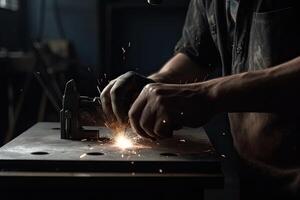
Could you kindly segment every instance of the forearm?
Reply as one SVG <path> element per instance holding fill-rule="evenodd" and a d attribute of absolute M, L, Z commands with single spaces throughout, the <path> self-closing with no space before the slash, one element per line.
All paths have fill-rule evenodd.
<path fill-rule="evenodd" d="M 189 83 L 200 82 L 204 80 L 207 76 L 209 72 L 208 73 L 208 68 L 203 66 L 199 66 L 188 58 L 186 55 L 180 53 L 176 55 L 173 58 L 163 66 L 161 70 L 156 73 L 151 75 L 149 78 L 155 81 L 160 83 L 179 84 Z"/>
<path fill-rule="evenodd" d="M 201 87 L 205 87 L 214 101 L 215 101 L 216 109 L 222 112 L 287 112 L 299 108 L 299 104 L 300 96 L 299 92 L 300 86 L 300 57 L 275 67 L 253 72 L 249 72 L 216 79 L 201 84 Z"/>

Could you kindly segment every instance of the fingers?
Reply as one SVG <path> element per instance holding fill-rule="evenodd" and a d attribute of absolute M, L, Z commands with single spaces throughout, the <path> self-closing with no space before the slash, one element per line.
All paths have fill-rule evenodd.
<path fill-rule="evenodd" d="M 140 126 L 146 134 L 152 138 L 161 139 L 167 138 L 172 136 L 174 128 L 171 118 L 175 116 L 166 117 L 171 113 L 166 112 L 163 107 L 162 105 L 153 108 L 153 104 L 152 106 L 149 102 L 144 109 L 142 113 L 142 115 L 140 119 Z"/>
<path fill-rule="evenodd" d="M 160 112 L 165 109 L 159 106 L 155 107 L 154 108 L 152 102 L 148 102 L 144 99 L 142 100 L 138 99 L 144 97 L 139 97 L 135 103 L 134 103 L 129 112 L 129 117 L 130 123 L 135 132 L 141 136 L 146 138 L 155 139 L 162 139 L 171 137 L 173 134 L 173 130 L 178 129 L 179 124 L 174 124 L 172 118 L 175 116 L 171 116 L 166 112 Z"/>
<path fill-rule="evenodd" d="M 151 108 L 150 110 L 150 106 L 146 105 L 142 113 L 140 120 L 140 126 L 144 131 L 146 134 L 152 138 L 157 138 L 157 135 L 155 135 L 154 131 L 153 131 L 155 123 L 156 118 L 155 114 Z"/>
<path fill-rule="evenodd" d="M 116 79 L 110 82 L 109 84 L 103 91 L 100 98 L 101 98 L 102 106 L 107 119 L 111 122 L 117 121 L 122 124 L 126 124 L 128 121 L 128 114 L 129 108 L 132 102 L 140 92 L 148 80 L 147 78 L 141 76 L 134 72 L 127 72 Z"/>
<path fill-rule="evenodd" d="M 137 99 L 132 106 L 130 110 L 128 116 L 129 114 L 129 119 L 131 126 L 137 134 L 138 134 L 143 137 L 153 139 L 151 136 L 146 133 L 140 125 L 140 119 L 143 112 L 145 106 L 147 102 L 143 97 L 138 97 Z"/>
<path fill-rule="evenodd" d="M 173 112 L 178 109 L 178 105 L 167 98 L 163 97 L 163 93 L 157 90 L 157 88 L 150 84 L 145 87 L 137 99 L 132 106 L 129 113 L 129 117 L 132 128 L 141 136 L 153 139 L 154 138 L 161 139 L 171 137 L 173 134 L 173 130 L 181 128 L 182 124 L 181 120 L 179 120 L 179 112 Z"/>
<path fill-rule="evenodd" d="M 173 126 L 171 120 L 171 118 L 167 117 L 163 117 L 165 118 L 160 118 L 163 120 L 157 120 L 154 126 L 154 132 L 156 136 L 157 137 L 163 139 L 163 138 L 167 138 L 172 137 L 173 133 Z"/>
<path fill-rule="evenodd" d="M 103 91 L 100 96 L 102 107 L 107 119 L 109 122 L 113 122 L 117 121 L 122 124 L 127 122 L 127 115 L 129 107 L 129 99 L 126 99 L 127 88 L 126 87 L 126 77 L 124 77 L 125 75 L 129 76 L 126 74 L 110 82 L 106 88 Z"/>
<path fill-rule="evenodd" d="M 133 99 L 128 98 L 137 90 L 138 86 L 135 79 L 135 75 L 131 73 L 128 73 L 111 82 L 104 90 L 101 95 L 101 98 L 103 110 L 108 119 L 112 122 L 117 121 L 121 123 L 128 123 L 127 117 L 128 115 L 131 126 L 137 134 L 150 139 L 158 138 L 158 139 L 170 137 L 172 136 L 174 130 L 181 128 L 183 121 L 179 116 L 178 110 L 181 104 L 174 100 L 174 95 L 170 95 L 170 91 L 173 92 L 169 87 L 165 88 L 160 84 L 148 84 L 139 95 L 129 110 L 129 107 Z"/>
<path fill-rule="evenodd" d="M 112 87 L 113 87 L 116 81 L 117 80 L 114 80 L 109 83 L 102 92 L 100 96 L 102 107 L 104 113 L 107 121 L 109 122 L 113 122 L 116 121 L 112 107 L 110 92 Z"/>
<path fill-rule="evenodd" d="M 127 91 L 127 89 L 122 87 L 125 83 L 124 84 L 124 80 L 120 80 L 115 83 L 111 89 L 110 93 L 111 101 L 111 105 L 113 113 L 119 123 L 123 123 L 125 124 L 128 120 L 127 116 L 128 114 L 129 106 L 130 102 L 129 97 L 130 96 L 126 95 Z"/>

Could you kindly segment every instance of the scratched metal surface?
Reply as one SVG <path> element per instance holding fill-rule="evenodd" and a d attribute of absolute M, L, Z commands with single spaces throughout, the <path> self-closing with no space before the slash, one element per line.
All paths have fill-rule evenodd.
<path fill-rule="evenodd" d="M 141 169 L 150 168 L 157 164 L 157 171 L 160 165 L 169 168 L 163 163 L 176 163 L 177 167 L 174 165 L 169 165 L 171 171 L 183 169 L 189 171 L 194 167 L 200 170 L 201 167 L 206 170 L 215 170 L 219 169 L 220 163 L 218 156 L 212 147 L 206 134 L 202 128 L 198 129 L 185 129 L 178 131 L 172 139 L 165 140 L 157 142 L 147 141 L 141 141 L 138 145 L 143 147 L 139 148 L 124 150 L 119 149 L 109 142 L 108 143 L 96 141 L 79 141 L 61 140 L 59 127 L 58 123 L 39 123 L 0 149 L 0 165 L 5 166 L 12 163 L 16 166 L 20 166 L 25 163 L 32 168 L 31 163 L 35 162 L 38 166 L 39 161 L 48 161 L 40 166 L 47 166 L 54 160 L 52 168 L 60 168 L 55 166 L 64 162 L 64 166 L 68 166 L 68 170 L 73 161 L 81 164 L 88 163 L 86 166 L 81 166 L 80 169 L 88 167 L 89 169 L 97 164 L 101 163 L 100 167 L 104 170 L 106 162 L 106 171 L 112 169 L 114 163 L 118 163 L 118 168 L 128 168 L 128 165 L 120 165 L 120 163 L 134 164 L 143 163 Z M 100 137 L 111 137 L 111 132 L 106 128 L 99 128 Z M 36 167 L 31 170 L 39 169 Z"/>
<path fill-rule="evenodd" d="M 175 133 L 175 138 L 155 142 L 149 141 L 140 141 L 137 148 L 125 150 L 120 149 L 112 144 L 111 142 L 91 141 L 79 141 L 61 140 L 60 138 L 59 125 L 55 123 L 39 123 L 0 149 L 0 159 L 16 159 L 37 160 L 41 159 L 54 160 L 138 160 L 144 161 L 171 160 L 199 160 L 207 158 L 215 159 L 214 151 L 210 144 L 208 137 L 203 129 L 184 129 Z M 100 137 L 111 137 L 110 129 L 99 127 Z M 82 155 L 86 153 L 101 153 L 105 155 L 86 156 Z M 33 155 L 37 152 L 46 152 L 49 154 L 43 155 Z"/>

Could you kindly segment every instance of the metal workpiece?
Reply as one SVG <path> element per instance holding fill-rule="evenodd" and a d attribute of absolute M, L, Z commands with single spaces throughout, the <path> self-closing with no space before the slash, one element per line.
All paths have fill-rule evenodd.
<path fill-rule="evenodd" d="M 84 139 L 93 140 L 98 140 L 98 132 L 92 129 L 84 129 L 80 123 L 80 109 L 83 108 L 91 110 L 102 110 L 100 109 L 96 109 L 101 107 L 100 99 L 96 97 L 95 98 L 91 98 L 83 96 L 80 96 L 76 86 L 75 80 L 69 80 L 66 84 L 62 102 L 62 110 L 60 111 L 61 133 L 61 139 L 80 140 Z"/>

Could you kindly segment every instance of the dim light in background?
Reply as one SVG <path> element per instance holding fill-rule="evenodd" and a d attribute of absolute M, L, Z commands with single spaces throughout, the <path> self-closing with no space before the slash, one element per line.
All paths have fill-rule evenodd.
<path fill-rule="evenodd" d="M 19 8 L 19 1 L 17 0 L 0 0 L 0 8 L 8 9 L 10 10 L 17 11 Z"/>

